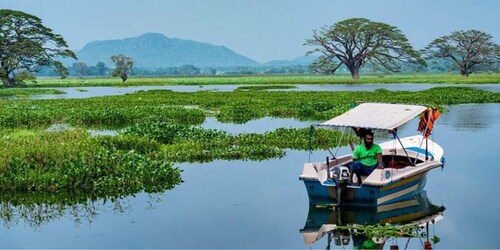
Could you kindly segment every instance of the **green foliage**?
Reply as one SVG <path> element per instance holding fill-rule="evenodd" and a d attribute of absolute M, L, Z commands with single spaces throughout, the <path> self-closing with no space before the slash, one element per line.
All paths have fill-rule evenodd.
<path fill-rule="evenodd" d="M 429 44 L 423 51 L 430 58 L 451 58 L 460 71 L 461 75 L 467 77 L 472 73 L 490 66 L 498 65 L 500 62 L 500 46 L 493 41 L 493 37 L 491 35 L 481 31 L 475 30 L 468 30 L 466 31 L 455 31 L 450 34 L 436 39 Z"/>
<path fill-rule="evenodd" d="M 115 138 L 103 137 L 90 137 L 86 132 L 78 130 L 70 130 L 61 132 L 51 132 L 39 131 L 33 134 L 25 133 L 16 133 L 12 134 L 6 131 L 0 140 L 0 149 L 3 153 L 0 157 L 0 187 L 3 192 L 53 192 L 57 191 L 76 192 L 90 192 L 98 195 L 133 194 L 141 191 L 152 192 L 159 192 L 171 188 L 180 182 L 180 170 L 174 168 L 172 164 L 159 159 L 155 153 L 158 145 L 143 138 L 137 138 L 124 136 Z"/>
<path fill-rule="evenodd" d="M 11 96 L 15 96 L 19 97 L 26 96 L 34 95 L 53 94 L 66 94 L 66 92 L 60 90 L 52 89 L 43 89 L 37 88 L 39 89 L 31 88 L 0 88 L 0 96 L 5 96 L 3 97 Z"/>
<path fill-rule="evenodd" d="M 132 194 L 140 191 L 155 192 L 170 188 L 180 180 L 179 170 L 172 167 L 172 162 L 201 162 L 223 159 L 227 160 L 236 159 L 259 160 L 283 157 L 285 149 L 306 150 L 309 144 L 309 128 L 282 128 L 261 134 L 230 134 L 221 130 L 205 129 L 195 125 L 203 123 L 207 114 L 223 119 L 239 122 L 268 116 L 316 121 L 329 119 L 346 111 L 359 101 L 409 103 L 440 106 L 446 104 L 500 102 L 500 94 L 466 88 L 445 87 L 416 92 L 404 91 L 395 92 L 384 90 L 353 92 L 299 92 L 257 91 L 211 92 L 203 91 L 192 93 L 165 91 L 150 91 L 121 96 L 114 96 L 84 99 L 42 100 L 0 100 L 0 127 L 12 128 L 16 131 L 0 131 L 0 189 L 9 192 L 93 192 L 104 196 L 117 193 Z M 88 133 L 78 129 L 55 132 L 40 131 L 35 128 L 45 128 L 53 124 L 68 124 L 74 127 L 92 127 L 106 126 L 125 129 L 117 136 L 103 136 L 91 137 Z M 326 149 L 337 145 L 340 133 L 317 128 L 314 132 L 312 145 L 316 148 Z M 345 146 L 347 137 L 340 143 Z"/>
<path fill-rule="evenodd" d="M 259 134 L 253 133 L 232 135 L 224 131 L 209 129 L 205 129 L 196 126 L 174 125 L 166 123 L 152 123 L 147 122 L 135 125 L 123 130 L 122 133 L 130 136 L 145 137 L 159 142 L 165 144 L 162 148 L 165 159 L 169 161 L 176 162 L 211 161 L 217 159 L 239 159 L 260 160 L 285 156 L 283 149 L 307 150 L 309 146 L 309 128 L 295 129 L 280 128 L 274 131 Z M 322 129 L 314 129 L 313 140 L 312 145 L 314 149 L 325 149 L 335 147 L 339 140 L 341 133 L 337 131 L 326 130 Z M 345 135 L 340 145 L 346 145 L 349 139 L 356 139 Z"/>
<path fill-rule="evenodd" d="M 25 80 L 33 80 L 24 73 L 16 77 L 16 72 L 24 70 L 31 72 L 35 72 L 39 66 L 46 66 L 52 64 L 64 75 L 64 67 L 59 62 L 54 60 L 54 58 L 61 57 L 71 57 L 76 59 L 75 53 L 67 49 L 67 45 L 63 38 L 58 34 L 54 34 L 50 28 L 44 26 L 41 19 L 35 16 L 19 11 L 4 9 L 0 9 L 0 47 L 2 51 L 2 55 L 0 58 L 1 71 L 0 69 L 0 79 L 6 87 L 10 87 L 21 83 Z"/>
<path fill-rule="evenodd" d="M 112 76 L 116 77 L 120 77 L 122 80 L 122 82 L 124 82 L 128 79 L 128 75 L 133 66 L 133 59 L 124 55 L 114 55 L 112 56 L 111 57 L 111 61 L 115 64 L 115 68 L 112 74 Z"/>
<path fill-rule="evenodd" d="M 315 46 L 316 47 L 307 54 L 320 53 L 319 59 L 310 66 L 322 73 L 334 73 L 340 66 L 345 65 L 351 73 L 353 79 L 359 79 L 359 70 L 368 62 L 372 62 L 380 67 L 393 72 L 397 72 L 401 70 L 401 66 L 400 62 L 426 65 L 425 61 L 421 58 L 419 52 L 414 50 L 403 33 L 398 28 L 384 23 L 376 22 L 363 18 L 351 18 L 339 22 L 331 26 L 325 26 L 319 32 L 314 31 L 314 36 L 306 41 L 305 45 Z"/>
<path fill-rule="evenodd" d="M 134 150 L 142 154 L 150 154 L 155 152 L 160 149 L 161 144 L 155 141 L 145 137 L 141 137 L 128 135 L 119 135 L 115 136 L 99 136 L 98 141 L 100 145 L 106 148 L 110 148 L 119 150 L 128 151 Z"/>
<path fill-rule="evenodd" d="M 235 91 L 254 91 L 267 90 L 286 89 L 294 89 L 298 87 L 291 85 L 265 85 L 263 86 L 242 86 L 235 89 Z"/>
<path fill-rule="evenodd" d="M 74 100 L 62 100 L 12 101 L 5 105 L 0 106 L 0 126 L 7 128 L 15 128 L 22 127 L 26 128 L 39 127 L 46 127 L 52 124 L 59 123 L 66 123 L 73 126 L 116 128 L 122 127 L 136 123 L 146 119 L 152 121 L 164 121 L 173 123 L 194 124 L 201 124 L 205 119 L 205 113 L 199 109 L 160 105 L 155 105 L 141 100 L 131 101 L 127 98 L 114 102 L 107 98 L 102 98 L 98 99 L 83 99 L 75 103 Z"/>
<path fill-rule="evenodd" d="M 139 77 L 130 79 L 125 83 L 115 78 L 89 78 L 81 79 L 75 78 L 69 79 L 41 78 L 37 80 L 37 86 L 50 87 L 71 87 L 94 86 L 147 86 L 170 85 L 255 85 L 259 84 L 266 85 L 301 84 L 324 84 L 377 83 L 427 83 L 431 84 L 448 83 L 500 83 L 500 73 L 492 73 L 474 74 L 467 78 L 461 77 L 455 74 L 420 74 L 376 74 L 366 75 L 361 79 L 353 80 L 351 76 L 341 75 L 284 75 L 276 76 L 272 75 L 232 76 L 192 77 Z"/>
<path fill-rule="evenodd" d="M 355 224 L 344 226 L 338 226 L 337 229 L 340 230 L 349 230 L 355 234 L 363 236 L 367 238 L 362 244 L 361 249 L 378 249 L 378 244 L 374 241 L 385 240 L 392 237 L 396 238 L 403 237 L 420 237 L 419 232 L 421 228 L 420 226 L 415 224 L 397 225 L 387 223 L 383 225 L 379 224 L 373 225 L 363 225 Z"/>

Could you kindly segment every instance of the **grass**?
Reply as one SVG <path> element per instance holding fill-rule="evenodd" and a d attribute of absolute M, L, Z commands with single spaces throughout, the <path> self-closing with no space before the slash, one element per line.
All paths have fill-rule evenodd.
<path fill-rule="evenodd" d="M 458 83 L 466 84 L 479 83 L 500 83 L 500 73 L 490 73 L 472 74 L 468 77 L 463 77 L 459 74 L 441 74 L 416 73 L 412 74 L 382 74 L 362 75 L 360 80 L 353 80 L 350 75 L 335 75 L 331 76 L 317 75 L 262 75 L 240 76 L 208 76 L 186 77 L 138 77 L 132 76 L 123 84 L 119 78 L 112 78 L 108 77 L 100 78 L 70 78 L 66 79 L 50 78 L 41 78 L 37 79 L 36 83 L 31 83 L 27 86 L 40 87 L 72 87 L 95 86 L 134 86 L 157 85 L 228 85 L 251 84 L 348 84 L 371 83 L 427 83 L 434 84 L 447 83 L 451 84 Z"/>

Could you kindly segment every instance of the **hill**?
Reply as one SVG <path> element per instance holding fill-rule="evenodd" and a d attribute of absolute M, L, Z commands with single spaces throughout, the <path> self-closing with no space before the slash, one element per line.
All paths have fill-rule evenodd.
<path fill-rule="evenodd" d="M 162 34 L 158 33 L 146 33 L 141 36 L 117 40 L 94 41 L 87 44 L 80 50 L 76 52 L 79 61 L 87 64 L 88 66 L 95 65 L 99 62 L 103 62 L 107 65 L 112 65 L 110 59 L 111 55 L 123 54 L 134 59 L 134 67 L 149 68 L 155 68 L 176 67 L 184 65 L 192 65 L 200 67 L 256 66 L 261 65 L 257 62 L 237 53 L 223 46 L 218 46 L 194 41 L 175 38 L 169 38 Z M 71 65 L 74 61 L 64 60 L 64 64 Z"/>

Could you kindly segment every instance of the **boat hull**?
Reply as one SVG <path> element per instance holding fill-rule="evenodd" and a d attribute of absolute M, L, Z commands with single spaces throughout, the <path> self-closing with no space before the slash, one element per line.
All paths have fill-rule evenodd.
<path fill-rule="evenodd" d="M 382 161 L 385 167 L 381 169 L 374 169 L 369 176 L 361 176 L 362 180 L 358 181 L 355 174 L 353 181 L 362 183 L 360 186 L 344 185 L 341 189 L 339 203 L 337 185 L 335 181 L 335 169 L 348 168 L 353 160 L 352 155 L 349 154 L 323 162 L 309 163 L 304 164 L 302 173 L 299 177 L 305 184 L 311 205 L 337 205 L 341 204 L 347 206 L 378 206 L 407 199 L 419 193 L 424 189 L 428 172 L 433 169 L 444 166 L 444 151 L 440 146 L 432 141 L 417 135 L 399 139 L 397 142 L 393 140 L 381 143 L 382 153 Z M 350 181 L 345 179 L 337 179 L 340 183 Z"/>
<path fill-rule="evenodd" d="M 347 186 L 342 189 L 340 203 L 344 206 L 378 206 L 396 202 L 409 199 L 419 193 L 424 189 L 426 182 L 426 176 L 429 171 L 425 171 L 406 178 L 395 181 L 382 186 L 371 186 L 367 185 L 353 186 Z M 312 178 L 299 178 L 304 182 L 309 198 L 309 204 L 318 206 L 329 205 L 334 205 L 338 204 L 337 193 L 337 186 L 334 182 L 321 184 L 318 179 Z"/>

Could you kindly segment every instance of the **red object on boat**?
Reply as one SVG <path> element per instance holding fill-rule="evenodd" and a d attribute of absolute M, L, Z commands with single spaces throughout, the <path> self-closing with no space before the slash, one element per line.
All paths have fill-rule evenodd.
<path fill-rule="evenodd" d="M 422 117 L 421 115 L 420 121 L 418 127 L 418 131 L 424 133 L 424 138 L 428 138 L 431 134 L 433 127 L 434 122 L 439 118 L 440 114 L 437 108 L 429 108 L 428 109 L 424 111 Z"/>

